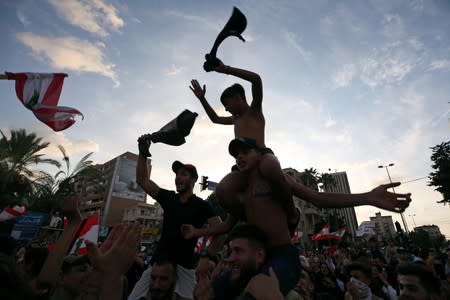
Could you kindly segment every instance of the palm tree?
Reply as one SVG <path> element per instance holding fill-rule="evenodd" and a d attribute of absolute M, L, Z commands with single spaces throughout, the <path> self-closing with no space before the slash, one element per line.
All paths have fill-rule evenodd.
<path fill-rule="evenodd" d="M 89 159 L 93 152 L 91 152 L 83 156 L 73 169 L 71 169 L 70 159 L 65 149 L 62 145 L 57 145 L 63 157 L 62 159 L 64 168 L 59 170 L 54 176 L 47 176 L 40 181 L 41 184 L 36 195 L 33 199 L 32 208 L 38 210 L 51 211 L 59 208 L 64 197 L 70 194 L 77 194 L 81 195 L 90 192 L 95 192 L 99 191 L 103 188 L 102 184 L 103 178 L 101 171 L 93 166 L 93 161 Z"/>
<path fill-rule="evenodd" d="M 49 142 L 43 142 L 42 138 L 38 137 L 35 133 L 27 133 L 25 129 L 11 130 L 9 139 L 1 129 L 0 148 L 0 191 L 2 198 L 0 205 L 4 206 L 14 204 L 27 203 L 27 199 L 36 189 L 37 181 L 49 175 L 45 172 L 34 167 L 40 164 L 47 164 L 61 167 L 58 161 L 44 157 L 44 155 L 41 151 L 49 146 Z"/>
<path fill-rule="evenodd" d="M 305 170 L 301 173 L 300 178 L 305 185 L 316 190 L 317 190 L 317 185 L 319 182 L 319 178 L 320 178 L 319 174 L 316 169 L 311 167 L 312 168 L 307 169 L 303 169 Z"/>
<path fill-rule="evenodd" d="M 328 173 L 321 173 L 319 176 L 319 183 L 321 184 L 321 188 L 325 191 L 331 191 L 329 190 L 337 185 L 336 181 L 335 177 L 334 177 Z"/>

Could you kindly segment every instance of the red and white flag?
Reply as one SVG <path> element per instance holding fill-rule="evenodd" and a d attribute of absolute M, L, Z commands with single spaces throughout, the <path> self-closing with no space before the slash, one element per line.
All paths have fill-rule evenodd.
<path fill-rule="evenodd" d="M 81 224 L 74 242 L 69 253 L 69 254 L 74 255 L 87 255 L 87 249 L 85 243 L 85 239 L 96 243 L 98 241 L 99 223 L 99 213 L 96 213 L 83 220 L 82 224 Z"/>
<path fill-rule="evenodd" d="M 346 229 L 344 228 L 338 230 L 334 232 L 329 233 L 329 225 L 327 224 L 325 224 L 321 230 L 321 231 L 315 234 L 310 238 L 313 240 L 333 239 L 339 240 L 342 239 L 342 238 L 345 233 Z"/>
<path fill-rule="evenodd" d="M 82 113 L 76 109 L 62 106 L 57 106 L 58 104 L 64 80 L 67 74 L 61 73 L 15 73 L 5 72 L 7 79 L 16 81 L 15 87 L 17 96 L 24 106 L 32 111 L 38 119 L 47 125 L 55 131 L 60 131 L 69 127 L 75 123 L 75 116 L 79 115 L 83 117 Z"/>
<path fill-rule="evenodd" d="M 27 209 L 26 206 L 20 206 L 16 205 L 14 206 L 9 206 L 5 208 L 4 209 L 0 214 L 0 222 L 3 221 L 4 221 L 18 217 L 26 213 Z"/>
<path fill-rule="evenodd" d="M 313 240 L 319 240 L 324 239 L 324 237 L 329 235 L 329 225 L 327 224 L 325 224 L 321 230 L 317 233 L 316 233 L 310 238 Z"/>
<path fill-rule="evenodd" d="M 330 238 L 332 238 L 337 240 L 341 240 L 344 235 L 346 231 L 345 227 L 340 229 L 334 232 L 330 233 Z"/>
<path fill-rule="evenodd" d="M 295 231 L 293 236 L 291 238 L 291 242 L 294 243 L 298 241 L 303 235 L 303 232 L 301 231 L 297 231 L 299 230 Z"/>
<path fill-rule="evenodd" d="M 208 237 L 199 237 L 197 241 L 197 243 L 194 250 L 195 253 L 200 253 L 201 251 L 209 246 L 213 238 L 214 237 L 210 236 Z"/>

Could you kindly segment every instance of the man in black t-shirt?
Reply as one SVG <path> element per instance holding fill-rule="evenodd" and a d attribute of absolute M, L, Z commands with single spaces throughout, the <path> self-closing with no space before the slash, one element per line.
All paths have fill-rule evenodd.
<path fill-rule="evenodd" d="M 158 202 L 163 209 L 163 223 L 161 235 L 157 248 L 153 256 L 152 261 L 160 257 L 164 257 L 176 263 L 178 280 L 175 289 L 175 293 L 184 298 L 189 299 L 193 299 L 193 289 L 196 283 L 195 272 L 195 258 L 194 249 L 197 242 L 196 238 L 187 240 L 182 237 L 181 232 L 181 224 L 191 224 L 195 227 L 199 228 L 208 223 L 211 227 L 221 222 L 219 217 L 215 214 L 212 208 L 208 202 L 196 196 L 193 192 L 194 185 L 198 178 L 198 174 L 195 166 L 175 161 L 172 165 L 172 169 L 176 175 L 175 178 L 176 192 L 167 190 L 159 187 L 154 181 L 149 178 L 151 170 L 151 164 L 148 164 L 146 157 L 140 154 L 138 160 L 136 172 L 136 178 L 137 182 L 143 189 L 148 194 Z M 136 299 L 142 296 L 144 286 L 147 291 L 150 280 L 151 267 L 143 273 L 141 280 L 136 285 L 128 300 Z M 139 139 L 145 139 L 145 135 Z"/>

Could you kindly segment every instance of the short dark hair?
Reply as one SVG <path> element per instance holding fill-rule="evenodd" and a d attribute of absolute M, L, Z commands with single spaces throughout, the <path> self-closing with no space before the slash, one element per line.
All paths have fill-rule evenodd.
<path fill-rule="evenodd" d="M 173 269 L 173 272 L 176 276 L 177 272 L 177 265 L 174 261 L 170 259 L 166 256 L 164 255 L 160 255 L 162 256 L 158 256 L 155 260 L 152 261 L 152 265 L 155 266 L 155 265 L 158 266 L 171 265 Z"/>
<path fill-rule="evenodd" d="M 428 293 L 439 293 L 440 289 L 440 279 L 435 276 L 433 272 L 422 265 L 418 264 L 405 263 L 398 266 L 398 275 L 406 275 L 413 276 L 417 277 L 424 288 Z"/>
<path fill-rule="evenodd" d="M 240 95 L 243 100 L 246 101 L 245 95 L 245 91 L 241 84 L 236 83 L 232 85 L 224 90 L 221 95 L 220 100 L 223 104 L 225 100 L 225 99 L 236 95 Z"/>
<path fill-rule="evenodd" d="M 350 276 L 351 271 L 360 271 L 369 279 L 373 278 L 372 277 L 372 270 L 367 266 L 363 264 L 357 262 L 353 262 L 346 267 L 346 275 L 349 276 Z"/>
<path fill-rule="evenodd" d="M 268 238 L 267 234 L 256 226 L 251 224 L 241 224 L 243 225 L 238 225 L 232 230 L 228 236 L 229 241 L 240 238 L 247 239 L 250 247 L 255 248 L 262 248 L 267 251 L 268 247 Z"/>

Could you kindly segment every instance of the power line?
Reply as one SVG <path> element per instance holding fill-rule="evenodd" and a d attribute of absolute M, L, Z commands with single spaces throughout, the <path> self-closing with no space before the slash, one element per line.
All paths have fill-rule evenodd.
<path fill-rule="evenodd" d="M 403 184 L 412 182 L 428 178 L 428 176 L 423 177 L 419 178 L 418 178 L 406 181 L 400 182 Z"/>

